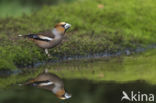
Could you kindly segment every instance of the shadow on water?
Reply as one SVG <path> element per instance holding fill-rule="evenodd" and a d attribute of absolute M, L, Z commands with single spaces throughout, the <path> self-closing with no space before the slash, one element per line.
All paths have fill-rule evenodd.
<path fill-rule="evenodd" d="M 64 101 L 57 99 L 51 92 L 36 88 L 27 86 L 20 87 L 18 86 L 14 86 L 4 90 L 1 89 L 0 92 L 0 103 L 121 103 L 122 91 L 125 91 L 129 96 L 130 94 L 130 92 L 133 91 L 137 94 L 139 90 L 139 92 L 145 94 L 156 94 L 156 85 L 152 85 L 147 83 L 144 81 L 140 80 L 132 82 L 124 83 L 119 83 L 111 81 L 112 82 L 105 82 L 107 81 L 101 82 L 96 82 L 85 80 L 78 79 L 75 79 L 71 80 L 64 80 L 65 82 L 65 87 L 71 94 L 72 92 L 72 98 Z M 125 100 L 123 103 L 132 103 L 130 102 Z M 140 102 L 143 103 L 147 103 L 145 100 L 144 102 Z M 154 103 L 152 102 L 147 102 L 150 103 Z"/>

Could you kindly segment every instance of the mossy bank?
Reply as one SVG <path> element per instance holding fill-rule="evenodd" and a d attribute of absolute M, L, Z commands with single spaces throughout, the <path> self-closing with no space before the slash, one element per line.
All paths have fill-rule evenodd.
<path fill-rule="evenodd" d="M 139 45 L 146 45 L 152 43 L 156 43 L 156 37 L 155 33 L 156 31 L 155 27 L 156 21 L 155 19 L 156 15 L 155 11 L 156 11 L 155 5 L 156 1 L 154 0 L 133 0 L 129 1 L 119 0 L 116 3 L 112 0 L 87 0 L 81 1 L 77 0 L 79 1 L 72 2 L 68 4 L 60 4 L 56 6 L 46 6 L 42 9 L 30 15 L 24 15 L 21 17 L 11 18 L 11 17 L 0 20 L 0 69 L 15 69 L 19 66 L 24 66 L 31 65 L 35 62 L 46 60 L 48 60 L 42 49 L 39 48 L 32 43 L 22 38 L 17 37 L 17 35 L 22 34 L 36 33 L 42 31 L 53 28 L 55 24 L 61 21 L 65 21 L 71 23 L 72 27 L 67 33 L 66 37 L 62 43 L 54 49 L 50 49 L 50 53 L 54 57 L 50 59 L 59 59 L 65 56 L 82 55 L 98 53 L 104 52 L 106 51 L 111 52 L 115 52 L 119 50 L 123 50 L 125 48 L 134 48 Z"/>
<path fill-rule="evenodd" d="M 10 86 L 11 85 L 15 85 L 19 83 L 22 83 L 30 79 L 35 77 L 39 74 L 43 72 L 44 69 L 48 69 L 48 71 L 55 74 L 64 79 L 69 80 L 75 79 L 84 80 L 89 80 L 95 82 L 99 82 L 103 81 L 108 82 L 112 81 L 118 83 L 124 83 L 133 82 L 138 80 L 147 82 L 147 83 L 155 85 L 156 83 L 155 77 L 156 71 L 155 66 L 156 68 L 156 63 L 155 65 L 156 59 L 156 53 L 155 55 L 156 50 L 152 50 L 145 53 L 143 53 L 131 56 L 124 56 L 112 58 L 108 58 L 89 60 L 88 60 L 68 61 L 59 63 L 51 64 L 46 65 L 39 68 L 29 69 L 31 70 L 25 69 L 25 73 L 21 73 L 17 75 L 13 75 L 6 77 L 8 78 L 2 78 L 1 76 L 0 80 L 1 84 L 0 83 L 0 88 L 6 88 Z"/>

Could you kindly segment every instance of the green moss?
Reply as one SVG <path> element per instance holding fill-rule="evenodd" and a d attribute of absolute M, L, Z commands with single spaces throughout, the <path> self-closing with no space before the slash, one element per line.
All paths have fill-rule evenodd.
<path fill-rule="evenodd" d="M 57 74 L 58 76 L 67 80 L 77 79 L 84 80 L 91 80 L 95 82 L 103 81 L 107 82 L 108 81 L 113 81 L 116 83 L 125 83 L 139 80 L 143 80 L 151 84 L 156 84 L 155 76 L 156 72 L 156 68 L 155 70 L 156 64 L 155 65 L 156 59 L 156 53 L 155 55 L 156 50 L 154 50 L 138 55 L 128 56 L 126 57 L 124 56 L 112 58 L 107 58 L 101 59 L 74 61 L 69 61 L 58 63 L 54 63 L 46 65 L 36 69 L 31 69 L 27 70 L 26 68 L 26 72 L 24 75 L 24 73 L 17 75 L 12 75 L 7 78 L 0 78 L 0 88 L 5 88 L 12 84 L 16 84 L 20 83 L 25 82 L 25 81 L 35 77 L 45 69 L 45 68 L 49 70 L 49 72 L 51 72 Z"/>
<path fill-rule="evenodd" d="M 5 70 L 12 69 L 16 69 L 16 68 L 13 62 L 8 60 L 3 59 L 3 61 L 1 58 L 0 63 L 0 69 Z"/>
<path fill-rule="evenodd" d="M 44 5 L 56 5 L 60 3 L 64 3 L 68 2 L 67 3 L 72 1 L 74 0 L 11 0 L 13 1 L 7 0 L 1 0 L 0 3 L 0 11 L 1 13 L 0 18 L 13 17 L 19 17 L 23 15 L 30 15 L 34 12 L 41 9 Z"/>
<path fill-rule="evenodd" d="M 4 46 L 0 46 L 0 53 L 1 51 L 0 58 L 1 63 L 0 61 L 0 63 L 4 65 L 1 65 L 0 67 L 4 67 L 2 68 L 0 68 L 1 69 L 14 69 L 12 68 L 16 69 L 15 66 L 21 67 L 25 66 L 34 64 L 32 63 L 34 62 L 41 61 L 44 56 L 41 57 L 41 53 L 42 54 L 39 50 L 38 48 L 32 47 L 33 46 L 29 43 L 26 44 L 28 45 L 24 45 L 24 43 L 23 42 L 13 43 L 7 43 L 9 42 L 5 43 L 7 42 L 3 43 L 6 45 Z M 3 68 L 6 66 L 8 68 Z M 21 43 L 21 45 L 19 44 L 17 43 Z"/>
<path fill-rule="evenodd" d="M 156 21 L 154 18 L 156 17 L 155 10 L 155 0 L 134 0 L 128 1 L 120 0 L 116 2 L 112 0 L 97 0 L 99 1 L 91 0 L 86 0 L 84 1 L 78 1 L 72 2 L 68 4 L 62 4 L 55 6 L 46 6 L 41 10 L 30 15 L 23 15 L 22 17 L 1 19 L 0 22 L 0 38 L 1 42 L 0 47 L 0 53 L 1 51 L 0 57 L 7 57 L 14 65 L 19 65 L 23 66 L 32 64 L 37 61 L 46 60 L 46 57 L 42 50 L 37 47 L 31 43 L 21 38 L 16 37 L 18 34 L 22 34 L 35 33 L 49 29 L 50 29 L 57 23 L 61 21 L 65 21 L 72 24 L 72 28 L 67 32 L 67 36 L 65 40 L 62 44 L 55 48 L 50 50 L 51 55 L 53 55 L 53 59 L 59 59 L 60 57 L 78 55 L 82 55 L 104 52 L 104 51 L 115 52 L 129 47 L 134 48 L 138 45 L 145 45 L 151 43 L 156 43 L 155 27 Z M 105 8 L 98 8 L 98 4 L 103 4 Z"/>
<path fill-rule="evenodd" d="M 155 55 L 156 50 L 151 50 L 153 51 L 149 51 L 140 55 L 135 55 L 127 57 L 122 56 L 122 57 L 109 58 L 105 59 L 89 60 L 74 61 L 64 62 L 60 63 L 54 64 L 52 64 L 43 68 L 48 68 L 50 72 L 52 72 L 58 74 L 60 77 L 68 79 L 87 79 L 97 81 L 108 81 L 123 82 L 127 82 L 139 80 L 144 80 L 150 83 L 155 84 L 156 84 L 155 76 L 156 72 L 155 68 L 156 66 L 155 61 L 156 63 L 156 53 Z"/>

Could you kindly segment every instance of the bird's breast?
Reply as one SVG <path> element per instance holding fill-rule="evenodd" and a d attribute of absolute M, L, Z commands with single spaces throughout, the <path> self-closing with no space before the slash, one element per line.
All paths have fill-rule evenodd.
<path fill-rule="evenodd" d="M 56 46 L 61 43 L 62 39 L 60 38 L 61 39 L 56 39 L 49 41 L 45 41 L 35 40 L 35 43 L 40 47 L 45 49 L 48 48 L 52 48 Z"/>

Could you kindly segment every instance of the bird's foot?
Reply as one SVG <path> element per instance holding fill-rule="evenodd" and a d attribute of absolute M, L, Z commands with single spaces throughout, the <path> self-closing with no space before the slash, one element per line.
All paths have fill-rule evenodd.
<path fill-rule="evenodd" d="M 48 58 L 52 58 L 52 57 L 49 53 L 47 54 Z"/>

